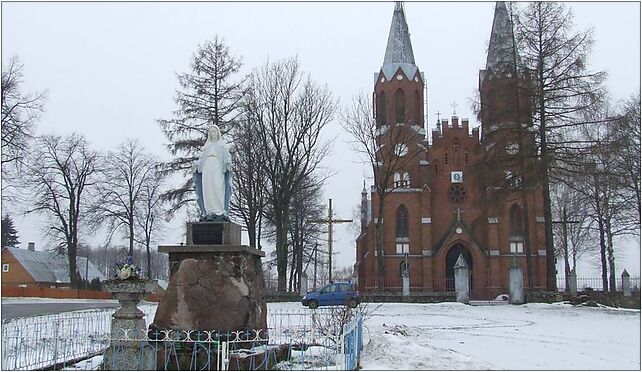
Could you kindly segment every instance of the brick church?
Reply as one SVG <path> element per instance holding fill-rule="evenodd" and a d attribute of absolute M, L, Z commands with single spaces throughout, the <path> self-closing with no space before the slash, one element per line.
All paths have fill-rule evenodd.
<path fill-rule="evenodd" d="M 479 72 L 480 114 L 481 127 L 471 128 L 470 120 L 453 115 L 450 119 L 437 120 L 436 128 L 427 135 L 424 120 L 425 79 L 415 62 L 403 6 L 399 1 L 395 6 L 383 63 L 379 72 L 375 74 L 373 106 L 377 130 L 377 171 L 369 193 L 364 186 L 361 198 L 361 231 L 356 243 L 356 267 L 360 291 L 399 292 L 402 286 L 402 275 L 408 275 L 411 292 L 440 292 L 453 290 L 454 265 L 461 254 L 471 270 L 471 298 L 492 298 L 507 291 L 509 266 L 516 262 L 523 269 L 525 290 L 547 288 L 547 252 L 545 241 L 543 192 L 536 175 L 537 157 L 525 155 L 535 153 L 535 135 L 527 126 L 531 123 L 530 86 L 528 75 L 519 68 L 521 62 L 514 46 L 513 27 L 504 3 L 496 3 L 485 70 Z M 377 250 L 375 237 L 378 222 L 381 226 L 382 243 Z M 384 197 L 383 210 L 379 211 L 381 193 Z"/>

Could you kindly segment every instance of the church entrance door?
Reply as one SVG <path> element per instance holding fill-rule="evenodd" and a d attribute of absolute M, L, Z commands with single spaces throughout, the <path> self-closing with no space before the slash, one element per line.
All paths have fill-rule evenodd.
<path fill-rule="evenodd" d="M 472 278 L 473 274 L 473 259 L 471 254 L 468 249 L 466 249 L 464 245 L 460 243 L 455 243 L 449 250 L 446 255 L 446 287 L 450 290 L 454 290 L 454 266 L 461 253 L 466 261 L 470 269 L 470 288 L 472 291 L 473 287 L 472 286 L 473 282 Z"/>

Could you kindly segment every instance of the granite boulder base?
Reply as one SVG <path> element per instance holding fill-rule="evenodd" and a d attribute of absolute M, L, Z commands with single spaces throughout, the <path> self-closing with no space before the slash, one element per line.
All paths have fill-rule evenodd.
<path fill-rule="evenodd" d="M 267 329 L 267 307 L 263 296 L 264 286 L 261 263 L 264 252 L 243 245 L 199 245 L 189 244 L 193 240 L 188 238 L 188 245 L 180 246 L 160 246 L 159 251 L 169 253 L 170 281 L 157 309 L 154 320 L 154 326 L 159 329 L 216 331 L 223 332 Z M 189 229 L 190 233 L 202 229 L 203 223 L 199 223 L 199 229 Z M 220 231 L 220 226 L 216 226 L 213 230 Z M 222 233 L 226 235 L 227 225 Z"/>

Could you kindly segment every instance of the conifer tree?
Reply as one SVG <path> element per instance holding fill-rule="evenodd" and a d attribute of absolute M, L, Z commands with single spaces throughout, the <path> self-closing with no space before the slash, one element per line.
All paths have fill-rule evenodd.
<path fill-rule="evenodd" d="M 7 247 L 16 247 L 21 243 L 18 239 L 18 233 L 15 228 L 13 219 L 7 214 L 4 214 L 1 221 L 1 242 L 2 248 Z"/>

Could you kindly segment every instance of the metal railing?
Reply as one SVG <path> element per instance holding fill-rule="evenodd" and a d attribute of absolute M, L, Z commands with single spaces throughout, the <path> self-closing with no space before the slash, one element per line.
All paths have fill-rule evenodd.
<path fill-rule="evenodd" d="M 577 291 L 584 291 L 589 288 L 595 291 L 603 291 L 603 281 L 601 277 L 577 277 Z M 558 291 L 562 291 L 562 292 L 566 290 L 566 280 L 563 276 L 557 278 L 557 285 Z M 632 289 L 636 286 L 639 290 L 641 288 L 641 284 L 640 277 L 630 277 L 630 285 Z M 622 277 L 616 277 L 616 285 L 617 291 L 622 291 Z"/>
<path fill-rule="evenodd" d="M 62 369 L 74 365 L 84 370 L 110 369 L 124 359 L 132 370 L 156 369 L 167 370 L 250 370 L 269 369 L 292 370 L 325 370 L 356 366 L 361 347 L 362 319 L 358 311 L 341 306 L 311 310 L 305 308 L 298 311 L 269 311 L 267 330 L 255 330 L 220 333 L 215 331 L 173 331 L 153 330 L 123 331 L 117 335 L 110 335 L 111 315 L 115 309 L 85 311 L 3 321 L 2 338 L 2 370 Z M 147 324 L 153 315 L 146 311 Z"/>
<path fill-rule="evenodd" d="M 68 364 L 103 352 L 109 344 L 108 340 L 110 331 L 111 315 L 116 309 L 96 310 L 73 312 L 24 318 L 2 319 L 2 370 L 28 370 L 50 368 L 54 368 L 58 365 Z"/>

